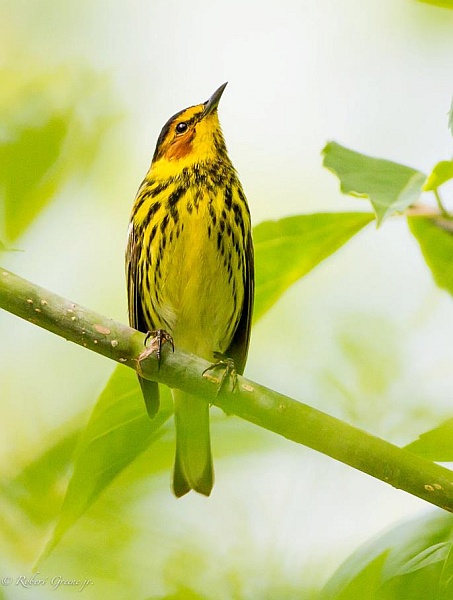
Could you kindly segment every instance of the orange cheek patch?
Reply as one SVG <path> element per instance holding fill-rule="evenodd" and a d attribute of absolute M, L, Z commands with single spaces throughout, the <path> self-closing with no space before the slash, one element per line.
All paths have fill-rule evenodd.
<path fill-rule="evenodd" d="M 193 134 L 191 135 L 185 136 L 178 139 L 175 139 L 168 149 L 166 156 L 168 160 L 180 159 L 186 156 L 192 152 L 192 148 Z"/>

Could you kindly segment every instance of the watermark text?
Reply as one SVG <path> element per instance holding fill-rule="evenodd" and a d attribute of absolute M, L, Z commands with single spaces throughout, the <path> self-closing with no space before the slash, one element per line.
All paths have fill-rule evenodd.
<path fill-rule="evenodd" d="M 54 591 L 65 588 L 71 588 L 79 592 L 83 592 L 87 588 L 95 584 L 93 580 L 88 578 L 68 578 L 60 575 L 48 576 L 44 576 L 38 572 L 30 575 L 4 576 L 0 575 L 0 586 L 7 587 L 15 586 L 29 589 L 43 587 L 49 588 Z"/>

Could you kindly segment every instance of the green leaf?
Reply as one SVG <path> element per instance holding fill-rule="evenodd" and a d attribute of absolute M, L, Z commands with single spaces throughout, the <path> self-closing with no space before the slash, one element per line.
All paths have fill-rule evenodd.
<path fill-rule="evenodd" d="M 388 551 L 385 551 L 372 560 L 349 582 L 346 585 L 336 597 L 339 600 L 357 600 L 363 598 L 370 598 L 369 594 L 370 590 L 378 589 L 382 580 L 382 571 L 388 555 Z"/>
<path fill-rule="evenodd" d="M 141 392 L 134 372 L 120 365 L 115 370 L 108 383 L 101 394 L 80 440 L 74 459 L 74 471 L 67 490 L 59 520 L 49 542 L 40 559 L 46 556 L 56 545 L 65 533 L 121 472 L 164 433 L 163 425 L 171 415 L 173 410 L 170 394 L 166 387 L 161 389 L 161 410 L 152 422 L 146 413 Z"/>
<path fill-rule="evenodd" d="M 443 8 L 452 9 L 453 9 L 453 0 L 417 0 L 420 2 L 424 3 Z"/>
<path fill-rule="evenodd" d="M 254 237 L 256 268 L 256 291 L 254 313 L 255 321 L 272 307 L 287 289 L 322 261 L 332 254 L 373 219 L 371 213 L 351 213 L 319 213 L 290 217 L 275 221 L 263 222 L 254 228 Z"/>
<path fill-rule="evenodd" d="M 0 86 L 3 92 L 0 96 L 0 119 L 2 126 L 0 145 L 0 206 L 1 224 L 0 233 L 6 244 L 17 239 L 52 200 L 56 198 L 58 192 L 70 177 L 87 172 L 97 154 L 99 144 L 107 127 L 111 125 L 117 117 L 113 115 L 111 96 L 106 84 L 106 80 L 91 72 L 67 67 L 61 67 L 48 72 L 37 73 L 34 69 L 17 71 L 0 69 Z"/>
<path fill-rule="evenodd" d="M 453 295 L 453 230 L 449 229 L 453 222 L 447 219 L 437 218 L 413 217 L 408 217 L 408 223 L 410 230 L 419 243 L 424 258 L 431 271 L 437 285 Z"/>
<path fill-rule="evenodd" d="M 439 595 L 437 600 L 451 600 L 453 589 L 453 545 L 450 544 L 449 552 L 445 558 L 441 575 L 439 583 Z"/>
<path fill-rule="evenodd" d="M 434 191 L 444 183 L 452 179 L 453 179 L 453 160 L 451 161 L 442 161 L 436 164 L 428 178 L 425 183 L 423 187 L 423 191 Z"/>
<path fill-rule="evenodd" d="M 9 246 L 5 244 L 0 240 L 0 252 L 18 252 L 22 251 L 18 248 L 14 248 Z"/>
<path fill-rule="evenodd" d="M 453 531 L 453 515 L 436 512 L 401 524 L 358 549 L 340 567 L 326 585 L 322 597 L 331 600 L 355 600 L 366 597 L 381 600 L 399 600 L 404 597 L 413 600 L 424 600 L 428 598 L 453 598 L 452 578 L 451 539 Z M 360 580 L 368 581 L 369 586 L 365 595 L 353 595 L 356 589 L 362 590 Z"/>
<path fill-rule="evenodd" d="M 39 526 L 47 523 L 53 520 L 61 507 L 62 497 L 62 489 L 66 481 L 74 450 L 80 431 L 80 427 L 76 427 L 71 423 L 70 430 L 64 431 L 57 430 L 52 432 L 54 438 L 53 443 L 48 445 L 38 457 L 20 471 L 18 475 L 12 479 L 5 478 L 0 481 L 0 493 L 16 507 L 21 509 L 26 515 L 27 521 Z"/>
<path fill-rule="evenodd" d="M 446 421 L 437 427 L 420 435 L 418 439 L 407 445 L 405 449 L 426 459 L 438 462 L 448 462 L 453 461 L 453 418 Z"/>
<path fill-rule="evenodd" d="M 440 562 L 444 563 L 449 554 L 451 547 L 451 542 L 441 542 L 437 544 L 434 544 L 423 550 L 403 564 L 396 572 L 397 576 L 411 573 L 429 566 Z"/>
<path fill-rule="evenodd" d="M 344 147 L 334 142 L 329 142 L 323 150 L 324 160 L 323 165 L 340 178 L 341 189 L 343 193 L 358 197 L 369 198 L 377 216 L 378 225 L 390 216 L 405 209 L 418 200 L 426 177 L 423 173 L 409 167 L 390 161 L 367 156 Z"/>
<path fill-rule="evenodd" d="M 43 535 L 47 536 L 49 525 L 53 524 L 60 511 L 68 481 L 75 447 L 79 436 L 81 425 L 85 420 L 80 414 L 47 433 L 41 441 L 39 453 L 24 464 L 24 456 L 11 457 L 7 471 L 20 471 L 12 477 L 4 473 L 0 480 L 0 500 L 2 508 L 2 517 L 0 521 L 0 540 L 3 548 L 8 547 L 12 553 L 26 561 L 42 549 Z"/>
<path fill-rule="evenodd" d="M 63 146 L 68 130 L 68 119 L 63 115 L 56 115 L 39 125 L 24 127 L 19 131 L 14 139 L 3 142 L 0 146 L 0 164 L 2 164 L 2 173 L 0 184 L 4 191 L 5 215 L 5 230 L 8 239 L 14 240 L 21 234 L 48 203 L 55 191 L 56 179 L 52 169 L 62 151 Z"/>
<path fill-rule="evenodd" d="M 46 557 L 58 543 L 67 530 L 82 516 L 119 475 L 123 476 L 122 484 L 129 488 L 138 480 L 168 469 L 174 455 L 174 441 L 168 433 L 168 428 L 162 427 L 174 411 L 170 390 L 164 386 L 160 388 L 161 408 L 156 418 L 151 421 L 146 413 L 142 396 L 135 374 L 131 370 L 118 366 L 100 396 L 92 415 L 81 437 L 74 459 L 74 471 L 67 490 L 59 521 L 49 543 L 38 561 Z M 213 440 L 215 444 L 217 457 L 252 451 L 269 445 L 270 437 L 268 433 L 247 423 L 238 421 L 217 410 L 211 418 Z M 145 452 L 152 444 L 152 459 Z M 31 493 L 26 505 L 34 501 Z M 58 452 L 56 447 L 52 452 L 52 457 Z M 36 474 L 32 468 L 32 473 L 36 480 Z"/>

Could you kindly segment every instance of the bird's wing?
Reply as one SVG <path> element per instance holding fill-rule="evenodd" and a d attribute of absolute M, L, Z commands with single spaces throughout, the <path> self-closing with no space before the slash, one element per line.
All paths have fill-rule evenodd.
<path fill-rule="evenodd" d="M 251 233 L 249 233 L 246 246 L 245 276 L 244 301 L 241 315 L 231 343 L 225 354 L 228 357 L 233 359 L 237 373 L 241 375 L 244 370 L 247 357 L 250 339 L 254 297 L 254 254 Z"/>
<path fill-rule="evenodd" d="M 128 234 L 128 241 L 126 251 L 126 274 L 128 293 L 129 322 L 131 327 L 145 333 L 149 331 L 144 315 L 143 307 L 140 294 L 140 285 L 138 263 L 141 250 L 141 240 L 137 237 L 133 222 L 131 221 Z M 158 383 L 138 377 L 144 398 L 147 411 L 151 419 L 155 416 L 159 408 L 159 392 Z"/>
<path fill-rule="evenodd" d="M 128 294 L 128 299 L 129 321 L 131 327 L 145 333 L 148 331 L 144 318 L 142 305 L 140 297 L 140 287 L 138 265 L 139 258 L 141 250 L 141 242 L 137 238 L 133 222 L 131 220 L 128 233 L 128 239 L 126 251 L 126 274 Z"/>

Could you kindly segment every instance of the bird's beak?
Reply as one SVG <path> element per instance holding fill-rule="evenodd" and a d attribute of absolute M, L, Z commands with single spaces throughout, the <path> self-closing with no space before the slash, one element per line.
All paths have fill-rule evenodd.
<path fill-rule="evenodd" d="M 202 114 L 202 118 L 210 114 L 216 110 L 218 106 L 219 102 L 227 84 L 226 82 L 220 86 L 204 104 L 204 109 Z"/>

